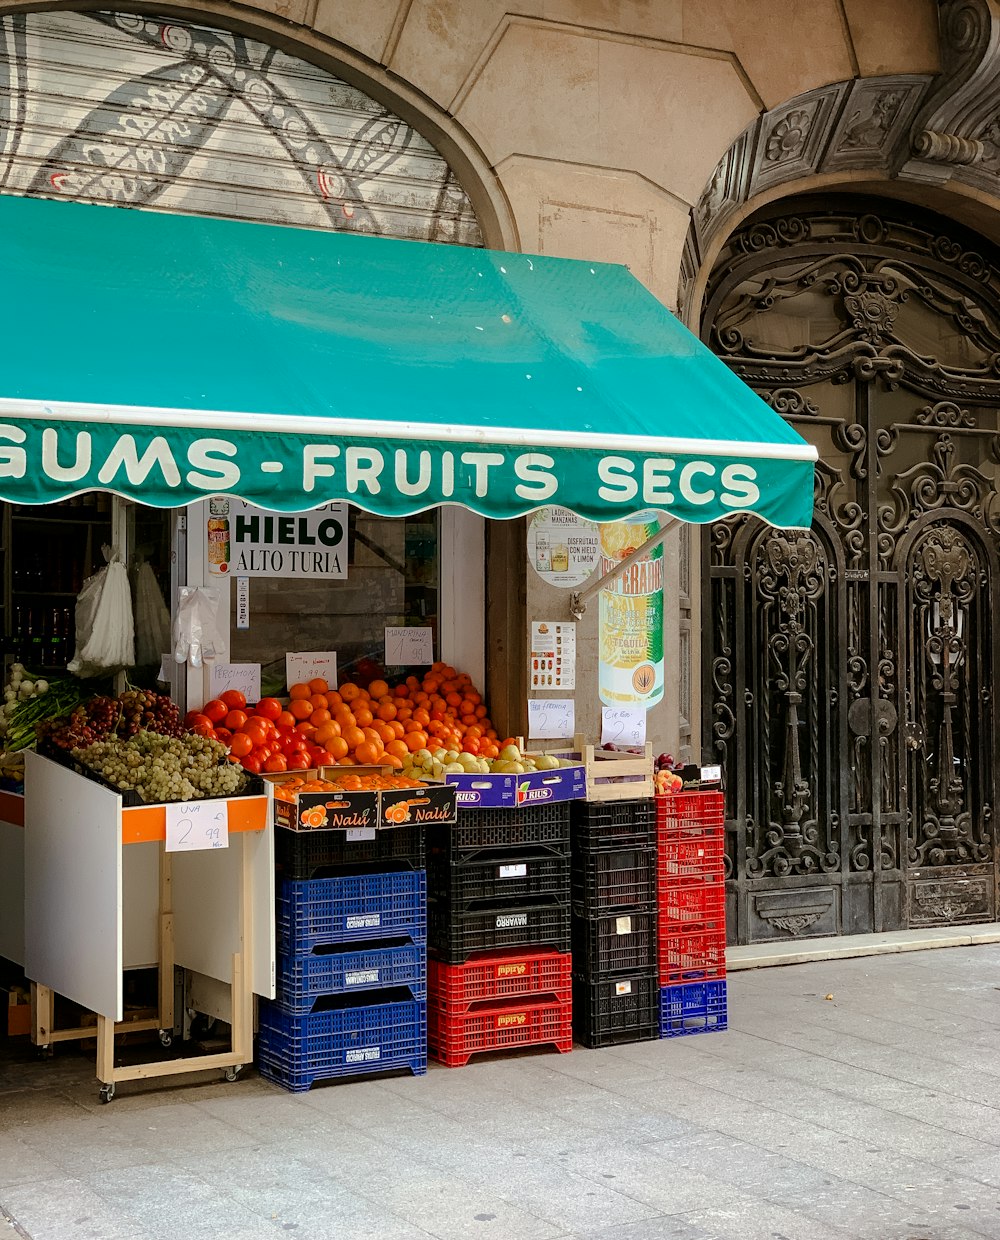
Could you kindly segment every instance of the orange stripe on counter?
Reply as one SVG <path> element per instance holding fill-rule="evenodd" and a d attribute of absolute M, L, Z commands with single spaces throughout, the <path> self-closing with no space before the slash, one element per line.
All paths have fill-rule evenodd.
<path fill-rule="evenodd" d="M 166 807 L 162 805 L 150 806 L 124 807 L 122 811 L 122 838 L 124 844 L 166 840 Z M 233 798 L 227 802 L 229 833 L 264 830 L 267 820 L 267 796 Z"/>
<path fill-rule="evenodd" d="M 0 821 L 4 821 L 12 825 L 22 827 L 24 826 L 24 795 L 8 791 L 0 791 Z"/>

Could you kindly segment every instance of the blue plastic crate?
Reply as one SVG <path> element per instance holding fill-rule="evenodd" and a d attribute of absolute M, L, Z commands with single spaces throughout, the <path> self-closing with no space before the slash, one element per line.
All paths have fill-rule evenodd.
<path fill-rule="evenodd" d="M 334 994 L 355 994 L 362 991 L 377 991 L 400 986 L 408 987 L 415 999 L 425 999 L 427 991 L 427 956 L 425 943 L 406 942 L 391 945 L 302 956 L 279 956 L 277 963 L 277 1000 L 286 1012 L 310 1013 L 319 997 Z"/>
<path fill-rule="evenodd" d="M 303 955 L 320 946 L 406 936 L 418 942 L 425 942 L 427 925 L 426 870 L 358 875 L 308 880 L 285 880 L 279 885 L 276 912 L 277 949 L 287 955 Z"/>
<path fill-rule="evenodd" d="M 408 999 L 358 1005 L 352 1002 L 354 996 L 344 996 L 340 1007 L 304 1014 L 289 1014 L 273 1003 L 261 1003 L 258 1066 L 263 1076 L 286 1089 L 296 1092 L 309 1089 L 315 1081 L 407 1068 L 415 1075 L 427 1071 L 427 1002 Z"/>
<path fill-rule="evenodd" d="M 660 1034 L 662 1038 L 725 1030 L 727 1026 L 727 982 L 722 981 L 694 982 L 660 988 Z"/>

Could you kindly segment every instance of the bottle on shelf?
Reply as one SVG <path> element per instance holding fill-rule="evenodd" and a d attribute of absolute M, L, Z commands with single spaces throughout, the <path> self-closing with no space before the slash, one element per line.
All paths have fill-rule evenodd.
<path fill-rule="evenodd" d="M 60 664 L 64 642 L 62 623 L 63 610 L 55 606 L 51 611 L 49 619 L 49 634 L 48 649 L 44 657 L 46 666 L 56 666 Z"/>
<path fill-rule="evenodd" d="M 19 658 L 22 652 L 25 636 L 25 617 L 24 613 L 25 609 L 21 606 L 16 606 L 14 610 L 13 623 L 11 636 L 12 640 L 13 651 Z"/>
<path fill-rule="evenodd" d="M 31 623 L 30 646 L 32 663 L 38 665 L 44 660 L 46 644 L 45 629 L 45 614 L 44 609 L 38 609 L 37 614 L 35 608 L 31 608 L 29 613 L 31 617 Z"/>

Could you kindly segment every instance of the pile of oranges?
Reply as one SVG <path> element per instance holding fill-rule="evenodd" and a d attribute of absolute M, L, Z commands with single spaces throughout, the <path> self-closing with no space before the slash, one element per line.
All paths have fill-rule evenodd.
<path fill-rule="evenodd" d="M 348 680 L 333 691 L 322 677 L 291 686 L 287 705 L 275 698 L 264 698 L 255 706 L 249 706 L 234 692 L 234 702 L 214 700 L 187 717 L 188 726 L 202 734 L 215 736 L 229 746 L 232 761 L 238 761 L 249 771 L 281 772 L 329 765 L 384 765 L 400 770 L 407 755 L 428 748 L 470 753 L 487 759 L 496 758 L 510 739 L 500 740 L 470 676 L 438 661 L 421 679 L 413 675 L 392 687 L 384 680 L 374 680 L 365 688 Z"/>
<path fill-rule="evenodd" d="M 300 793 L 321 792 L 366 791 L 383 791 L 427 787 L 421 781 L 402 775 L 387 776 L 377 775 L 347 775 L 332 780 L 322 779 L 304 779 L 295 775 L 275 783 L 274 794 L 276 799 L 294 802 Z"/>
<path fill-rule="evenodd" d="M 435 663 L 421 681 L 415 675 L 392 687 L 385 680 L 374 680 L 365 688 L 351 682 L 342 683 L 338 690 L 328 690 L 321 679 L 291 686 L 287 712 L 312 743 L 324 747 L 332 761 L 343 765 L 387 765 L 400 769 L 407 754 L 430 747 L 463 751 L 489 758 L 498 756 L 502 746 L 482 701 L 469 676 L 443 663 Z"/>

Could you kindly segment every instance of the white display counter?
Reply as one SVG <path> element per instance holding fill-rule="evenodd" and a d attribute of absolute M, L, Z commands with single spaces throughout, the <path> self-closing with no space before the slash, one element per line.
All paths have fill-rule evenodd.
<path fill-rule="evenodd" d="M 167 810 L 163 805 L 125 807 L 119 794 L 38 754 L 26 754 L 24 854 L 24 969 L 34 983 L 63 995 L 97 1015 L 98 1075 L 106 1102 L 114 1096 L 116 1082 L 207 1069 L 224 1069 L 230 1080 L 252 1059 L 253 994 L 273 998 L 275 965 L 273 836 L 267 796 L 226 799 L 229 846 L 208 851 L 168 852 L 165 847 Z M 123 973 L 126 968 L 160 966 L 160 999 L 157 1019 L 142 1024 L 166 1032 L 173 1028 L 173 976 L 175 964 L 230 985 L 232 993 L 232 1050 L 223 1053 L 120 1067 L 114 1066 L 114 1024 L 123 1020 Z"/>
<path fill-rule="evenodd" d="M 24 797 L 15 793 L 0 790 L 0 955 L 23 968 L 24 962 Z"/>

